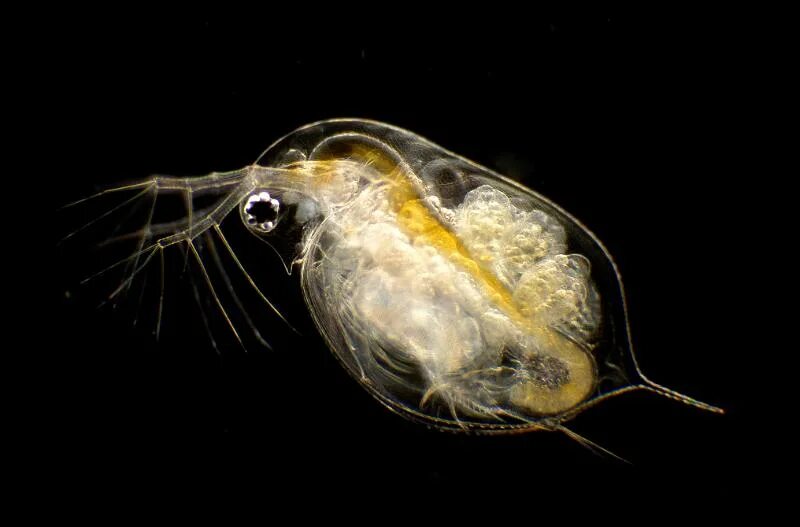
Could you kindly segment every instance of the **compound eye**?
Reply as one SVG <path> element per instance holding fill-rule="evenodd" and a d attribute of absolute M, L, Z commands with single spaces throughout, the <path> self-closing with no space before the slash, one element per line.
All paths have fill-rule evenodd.
<path fill-rule="evenodd" d="M 273 230 L 277 225 L 279 219 L 280 207 L 280 202 L 266 191 L 260 191 L 250 195 L 247 199 L 243 207 L 243 219 L 248 227 L 253 230 L 263 233 L 267 233 Z"/>

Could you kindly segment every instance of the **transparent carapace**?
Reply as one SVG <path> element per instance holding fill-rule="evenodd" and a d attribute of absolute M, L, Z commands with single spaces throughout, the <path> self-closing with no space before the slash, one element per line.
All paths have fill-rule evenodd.
<path fill-rule="evenodd" d="M 544 429 L 568 431 L 563 423 L 596 403 L 631 390 L 648 390 L 715 413 L 722 411 L 653 383 L 638 368 L 631 346 L 622 282 L 612 259 L 600 241 L 569 213 L 536 192 L 400 128 L 369 120 L 337 119 L 307 125 L 276 141 L 251 165 L 235 171 L 192 178 L 156 177 L 100 193 L 130 192 L 133 196 L 119 206 L 145 200 L 150 211 L 143 228 L 134 233 L 138 250 L 111 267 L 128 270 L 118 290 L 128 286 L 146 266 L 163 259 L 164 251 L 177 245 L 200 264 L 209 289 L 234 334 L 239 330 L 227 314 L 238 306 L 222 303 L 204 266 L 210 256 L 202 251 L 201 237 L 213 238 L 269 306 L 269 290 L 254 282 L 222 231 L 223 219 L 236 214 L 253 234 L 275 245 L 289 272 L 299 267 L 304 298 L 318 330 L 348 373 L 387 408 L 409 419 L 443 430 L 497 433 Z M 164 223 L 153 220 L 157 202 L 170 193 L 184 197 L 187 207 L 186 217 Z"/>

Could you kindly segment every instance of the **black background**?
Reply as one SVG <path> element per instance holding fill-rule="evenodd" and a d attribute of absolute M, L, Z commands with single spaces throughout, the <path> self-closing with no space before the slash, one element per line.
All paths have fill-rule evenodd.
<path fill-rule="evenodd" d="M 301 302 L 297 277 L 287 278 L 265 246 L 244 236 L 239 247 L 303 337 L 293 335 L 266 314 L 255 316 L 276 349 L 243 351 L 217 326 L 220 355 L 213 350 L 190 290 L 177 277 L 168 291 L 162 340 L 156 345 L 145 323 L 132 327 L 130 310 L 94 309 L 100 298 L 75 285 L 78 278 L 98 268 L 94 253 L 79 242 L 59 246 L 49 258 L 53 317 L 41 341 L 52 353 L 39 355 L 53 375 L 43 417 L 48 430 L 38 448 L 47 453 L 56 484 L 106 498 L 180 494 L 196 486 L 215 491 L 244 486 L 265 500 L 277 490 L 304 495 L 337 489 L 358 494 L 368 488 L 392 496 L 470 509 L 470 496 L 501 504 L 512 494 L 524 508 L 557 498 L 602 497 L 612 508 L 642 498 L 666 509 L 679 501 L 714 503 L 744 491 L 744 394 L 735 372 L 743 352 L 734 345 L 727 310 L 733 297 L 721 259 L 730 158 L 729 130 L 741 116 L 730 87 L 736 47 L 710 25 L 656 17 L 636 18 L 607 13 L 589 17 L 531 17 L 520 13 L 484 14 L 446 22 L 420 15 L 389 23 L 384 15 L 306 20 L 306 13 L 292 11 L 236 16 L 209 11 L 180 16 L 90 15 L 72 14 L 56 34 L 41 91 L 51 109 L 42 133 L 62 168 L 42 174 L 54 207 L 114 183 L 161 173 L 186 176 L 244 167 L 274 140 L 301 125 L 326 118 L 349 116 L 380 120 L 411 130 L 446 148 L 517 179 L 564 207 L 596 233 L 616 259 L 626 283 L 635 345 L 643 371 L 658 382 L 728 410 L 722 417 L 643 393 L 614 399 L 578 417 L 572 428 L 633 463 L 596 456 L 562 435 L 541 433 L 504 437 L 474 437 L 433 432 L 387 412 L 347 375 L 321 341 Z M 51 228 L 53 243 L 78 225 L 72 217 Z M 443 497 L 451 489 L 460 489 L 461 502 Z M 256 314 L 264 309 L 250 297 L 244 300 Z"/>

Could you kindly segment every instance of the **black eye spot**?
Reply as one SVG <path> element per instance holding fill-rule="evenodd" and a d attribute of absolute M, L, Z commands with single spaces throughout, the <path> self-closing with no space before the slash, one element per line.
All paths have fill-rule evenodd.
<path fill-rule="evenodd" d="M 269 222 L 275 222 L 277 219 L 279 211 L 275 205 L 269 201 L 258 201 L 249 203 L 245 209 L 245 212 L 251 216 L 248 220 L 248 223 L 253 224 L 263 224 Z"/>

